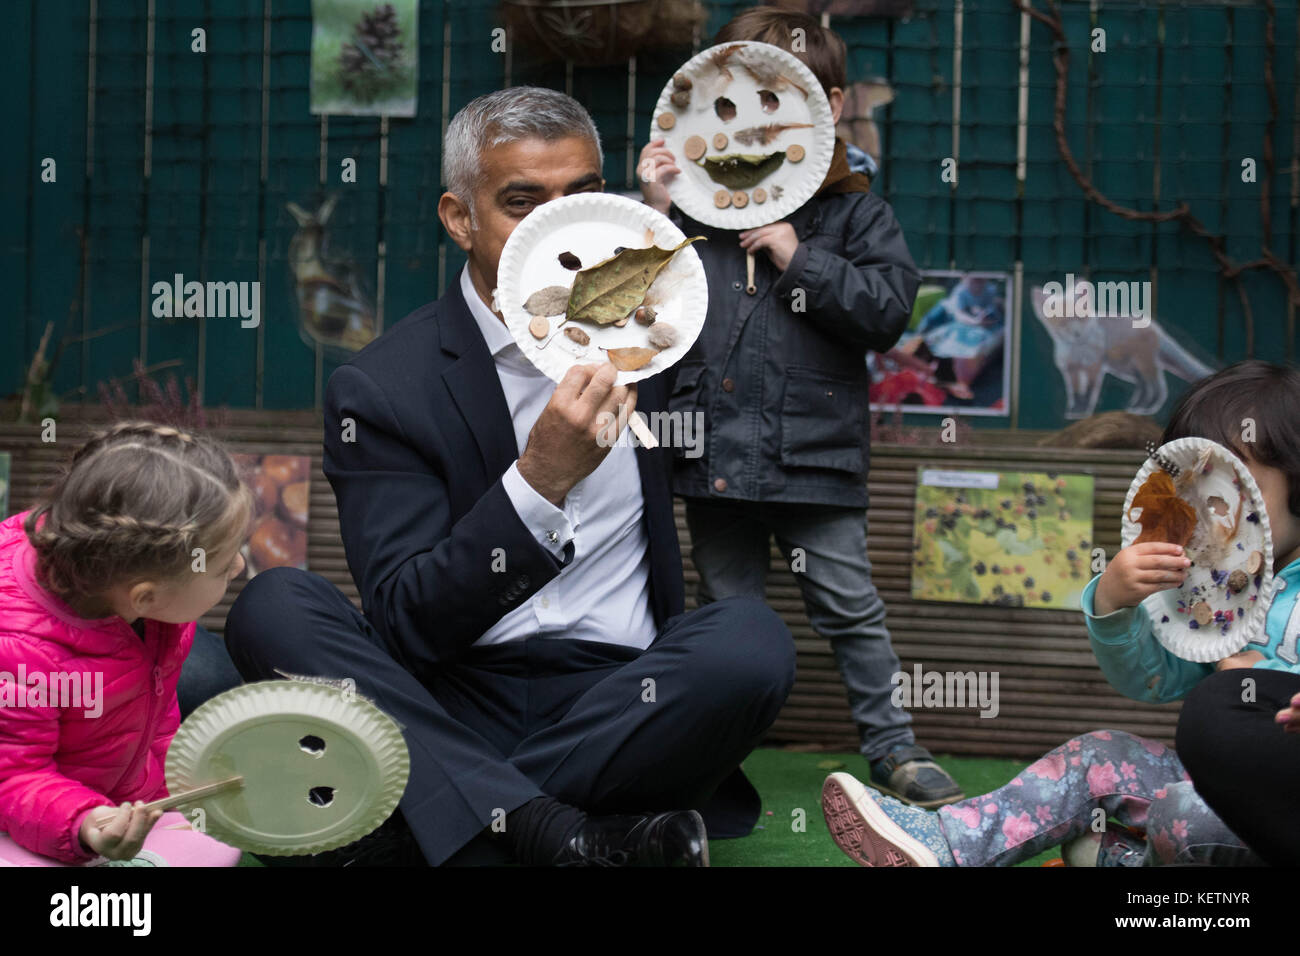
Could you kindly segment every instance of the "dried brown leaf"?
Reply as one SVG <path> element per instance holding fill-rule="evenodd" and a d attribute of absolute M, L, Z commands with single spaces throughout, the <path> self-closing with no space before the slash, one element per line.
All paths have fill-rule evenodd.
<path fill-rule="evenodd" d="M 635 371 L 645 366 L 658 354 L 656 349 L 649 348 L 627 347 L 607 350 L 609 360 L 618 369 L 622 371 Z"/>
<path fill-rule="evenodd" d="M 1134 497 L 1130 510 L 1130 519 L 1134 508 L 1142 508 L 1141 514 L 1135 519 L 1143 529 L 1133 543 L 1156 542 L 1167 542 L 1185 546 L 1191 538 L 1196 528 L 1197 520 L 1195 508 L 1176 494 L 1173 480 L 1168 473 L 1159 470 L 1153 472 L 1142 485 Z"/>
<path fill-rule="evenodd" d="M 525 311 L 534 316 L 545 316 L 558 315 L 564 313 L 570 297 L 570 289 L 558 285 L 548 287 L 538 290 L 528 297 L 524 304 Z"/>

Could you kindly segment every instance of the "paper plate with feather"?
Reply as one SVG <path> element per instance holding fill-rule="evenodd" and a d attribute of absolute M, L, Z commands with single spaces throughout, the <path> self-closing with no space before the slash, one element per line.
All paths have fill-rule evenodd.
<path fill-rule="evenodd" d="M 196 709 L 183 723 L 171 742 L 165 766 L 170 797 L 160 803 L 180 807 L 190 816 L 201 808 L 203 829 L 214 838 L 241 849 L 272 856 L 316 854 L 354 842 L 380 826 L 396 808 L 407 783 L 410 757 L 398 724 L 343 682 L 297 678 L 246 684 L 216 696 Z"/>
<path fill-rule="evenodd" d="M 600 193 L 584 193 L 556 199 L 537 208 L 515 228 L 502 251 L 498 266 L 497 306 L 521 351 L 537 368 L 558 382 L 573 365 L 609 361 L 619 370 L 617 384 L 628 384 L 661 372 L 683 357 L 700 333 L 707 310 L 708 290 L 702 263 L 692 246 L 700 237 L 687 237 L 666 217 L 643 204 L 620 196 Z"/>
<path fill-rule="evenodd" d="M 663 137 L 682 172 L 666 182 L 672 202 L 700 223 L 724 229 L 750 229 L 783 219 L 806 203 L 823 183 L 834 154 L 835 132 L 830 106 L 821 85 L 810 70 L 792 54 L 770 44 L 747 41 L 714 46 L 696 55 L 677 71 L 661 92 L 651 123 L 650 139 Z"/>
<path fill-rule="evenodd" d="M 1157 592 L 1141 602 L 1159 642 L 1174 654 L 1191 662 L 1214 662 L 1237 653 L 1262 633 L 1272 593 L 1273 548 L 1268 518 L 1260 490 L 1243 462 L 1226 447 L 1202 438 L 1182 438 L 1154 449 L 1130 486 L 1123 509 L 1122 546 L 1156 540 L 1182 545 L 1192 563 L 1182 587 Z"/>

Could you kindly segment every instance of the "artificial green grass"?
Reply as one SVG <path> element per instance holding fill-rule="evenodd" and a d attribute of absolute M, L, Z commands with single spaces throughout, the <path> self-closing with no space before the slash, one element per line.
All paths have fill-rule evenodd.
<path fill-rule="evenodd" d="M 843 770 L 866 782 L 869 778 L 869 766 L 859 754 L 794 752 L 776 749 L 758 749 L 742 765 L 762 797 L 764 806 L 757 828 L 746 838 L 710 841 L 711 865 L 726 867 L 761 866 L 791 867 L 856 866 L 831 840 L 820 806 L 821 785 L 829 773 Z M 1028 765 L 1024 761 L 961 757 L 938 757 L 939 761 L 970 797 L 1002 787 Z M 1018 865 L 1035 866 L 1061 854 L 1053 849 Z M 238 865 L 255 867 L 263 865 L 246 852 Z M 802 811 L 802 829 L 796 829 L 797 811 Z"/>

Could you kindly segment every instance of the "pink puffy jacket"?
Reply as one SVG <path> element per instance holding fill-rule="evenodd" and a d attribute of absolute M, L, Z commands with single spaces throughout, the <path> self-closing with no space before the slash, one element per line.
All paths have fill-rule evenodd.
<path fill-rule="evenodd" d="M 195 623 L 176 625 L 147 620 L 144 641 L 120 616 L 86 621 L 41 587 L 34 576 L 35 554 L 23 531 L 24 512 L 0 523 L 0 828 L 25 849 L 68 863 L 84 862 L 94 856 L 83 849 L 78 835 L 84 816 L 94 808 L 167 796 L 163 768 L 167 749 L 180 721 L 176 690 L 181 666 L 193 642 Z"/>

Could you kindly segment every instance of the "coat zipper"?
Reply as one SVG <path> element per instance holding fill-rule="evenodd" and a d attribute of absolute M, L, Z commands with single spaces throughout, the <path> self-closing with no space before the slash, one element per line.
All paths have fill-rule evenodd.
<path fill-rule="evenodd" d="M 134 757 L 114 788 L 115 790 L 133 777 L 152 745 L 157 699 L 162 696 L 161 670 L 160 663 L 162 642 L 157 635 L 157 627 L 153 621 L 146 621 L 146 631 L 154 645 L 153 649 L 151 674 L 153 683 L 144 731 L 140 744 Z"/>

